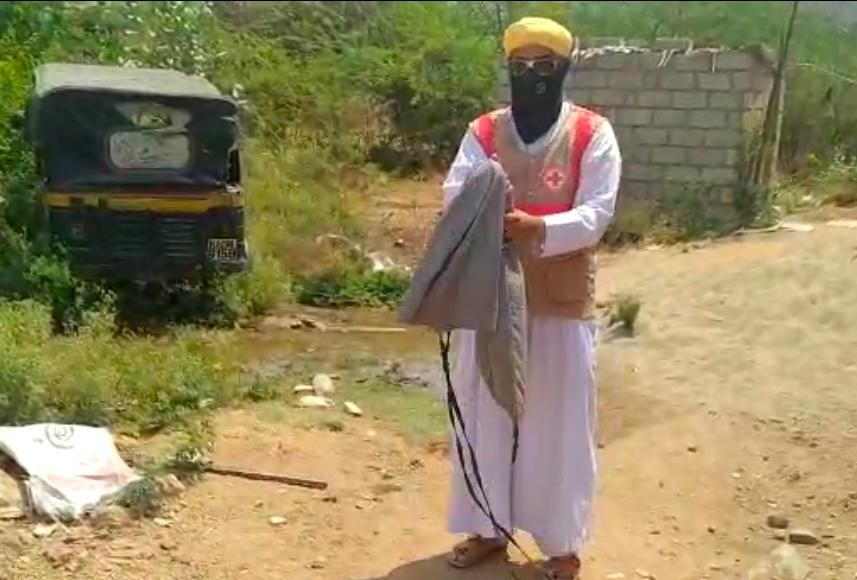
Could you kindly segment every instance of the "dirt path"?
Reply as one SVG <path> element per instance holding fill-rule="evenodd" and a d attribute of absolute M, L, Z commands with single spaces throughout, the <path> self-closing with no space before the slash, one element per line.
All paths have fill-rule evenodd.
<path fill-rule="evenodd" d="M 609 257 L 602 280 L 603 291 L 632 291 L 644 301 L 640 335 L 633 340 L 608 340 L 602 345 L 600 368 L 601 464 L 595 538 L 585 556 L 586 578 L 640 578 L 647 572 L 664 580 L 739 579 L 781 542 L 766 525 L 767 515 L 781 514 L 820 537 L 820 545 L 800 548 L 816 579 L 857 579 L 857 427 L 857 393 L 854 389 L 857 311 L 853 298 L 855 230 L 820 228 L 811 234 L 787 234 L 712 245 L 695 251 L 657 250 Z M 35 542 L 26 527 L 1 527 L 0 578 L 139 578 L 429 580 L 509 578 L 506 568 L 497 565 L 466 573 L 449 571 L 441 558 L 454 540 L 444 532 L 448 467 L 439 433 L 419 441 L 401 437 L 380 410 L 382 398 L 360 400 L 371 417 L 343 420 L 335 432 L 316 419 L 301 424 L 285 404 L 272 403 L 224 412 L 218 416 L 216 456 L 220 462 L 328 480 L 331 489 L 317 492 L 211 476 L 187 491 L 165 514 L 167 528 L 152 521 L 131 523 L 107 532 L 78 528 Z M 418 333 L 380 338 L 265 330 L 237 337 L 236 346 L 258 359 L 284 352 L 338 366 L 344 383 L 356 381 L 361 371 L 355 361 L 408 358 L 432 360 L 432 339 Z M 538 577 L 515 556 L 522 580 Z M 412 421 L 425 407 L 403 408 Z M 270 525 L 272 515 L 285 518 L 283 525 Z M 57 556 L 71 549 L 82 555 L 71 558 Z"/>

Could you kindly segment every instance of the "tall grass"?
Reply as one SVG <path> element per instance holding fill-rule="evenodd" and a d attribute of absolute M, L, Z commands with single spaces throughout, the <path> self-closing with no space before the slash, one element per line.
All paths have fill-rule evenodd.
<path fill-rule="evenodd" d="M 54 336 L 50 307 L 31 301 L 0 303 L 0 409 L 0 424 L 21 424 L 42 421 L 52 421 L 98 425 L 121 425 L 138 431 L 151 431 L 173 425 L 179 425 L 207 409 L 224 403 L 238 394 L 234 381 L 229 380 L 229 368 L 216 361 L 216 352 L 202 341 L 200 335 L 180 332 L 170 339 L 117 337 L 113 314 L 106 310 L 86 312 L 84 323 L 76 332 L 63 336 Z"/>

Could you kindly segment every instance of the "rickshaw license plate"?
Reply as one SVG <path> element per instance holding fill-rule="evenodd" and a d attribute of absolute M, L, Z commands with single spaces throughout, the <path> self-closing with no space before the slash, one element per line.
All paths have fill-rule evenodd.
<path fill-rule="evenodd" d="M 209 258 L 214 261 L 222 261 L 226 262 L 238 260 L 239 241 L 235 239 L 209 239 L 207 251 Z"/>

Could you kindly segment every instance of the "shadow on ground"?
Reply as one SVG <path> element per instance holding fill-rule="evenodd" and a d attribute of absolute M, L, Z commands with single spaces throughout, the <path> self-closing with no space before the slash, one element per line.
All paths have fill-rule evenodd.
<path fill-rule="evenodd" d="M 405 564 L 396 568 L 385 575 L 363 580 L 544 580 L 544 575 L 535 566 L 510 563 L 499 560 L 489 562 L 469 570 L 458 570 L 449 566 L 445 555 L 438 555 L 430 558 Z"/>

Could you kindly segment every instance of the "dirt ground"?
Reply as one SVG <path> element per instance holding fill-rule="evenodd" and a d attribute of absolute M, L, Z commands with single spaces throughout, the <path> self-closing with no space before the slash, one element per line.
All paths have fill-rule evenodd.
<path fill-rule="evenodd" d="M 857 579 L 857 358 L 857 304 L 854 300 L 856 230 L 818 224 L 814 232 L 756 235 L 684 251 L 679 248 L 639 250 L 604 257 L 601 292 L 631 292 L 643 301 L 640 330 L 635 339 L 605 337 L 600 354 L 600 475 L 594 540 L 585 554 L 585 578 L 740 579 L 781 542 L 765 523 L 769 514 L 785 515 L 794 527 L 811 529 L 821 543 L 799 548 L 817 579 Z M 383 414 L 380 398 L 358 400 L 367 412 L 366 418 L 341 418 L 343 430 L 335 432 L 318 421 L 295 422 L 295 412 L 280 402 L 229 410 L 218 415 L 215 456 L 220 463 L 327 480 L 331 488 L 317 491 L 210 476 L 172 503 L 163 521 L 132 522 L 106 532 L 80 528 L 59 531 L 45 540 L 33 540 L 30 526 L 8 524 L 0 528 L 0 570 L 5 578 L 235 579 L 480 580 L 512 578 L 500 563 L 469 572 L 450 571 L 442 558 L 455 539 L 444 533 L 448 467 L 441 426 L 408 436 Z M 368 338 L 331 333 L 266 330 L 236 337 L 236 347 L 256 358 L 297 351 L 333 367 L 343 357 L 433 361 L 432 338 L 416 332 Z M 514 552 L 514 568 L 521 579 L 539 578 Z M 356 368 L 339 364 L 343 384 L 356 380 Z M 423 234 L 404 240 L 403 252 Z M 284 524 L 271 525 L 271 516 L 284 517 Z M 406 411 L 419 416 L 419 406 Z"/>

